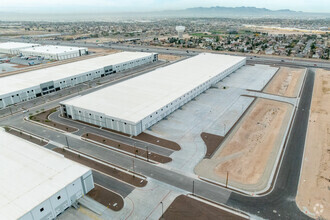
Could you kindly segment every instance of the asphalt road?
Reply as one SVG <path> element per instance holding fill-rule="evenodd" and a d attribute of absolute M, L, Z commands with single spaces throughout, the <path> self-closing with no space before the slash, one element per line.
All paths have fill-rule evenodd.
<path fill-rule="evenodd" d="M 134 171 L 158 180 L 181 189 L 192 192 L 194 183 L 194 193 L 202 197 L 237 208 L 253 215 L 273 219 L 308 219 L 297 207 L 295 201 L 295 197 L 297 189 L 300 171 L 308 120 L 311 99 L 314 79 L 314 74 L 309 72 L 307 75 L 306 83 L 303 89 L 301 100 L 298 107 L 296 117 L 293 126 L 293 130 L 289 139 L 287 147 L 277 181 L 273 192 L 266 196 L 260 198 L 248 197 L 229 191 L 223 188 L 200 180 L 193 176 L 189 176 L 179 171 L 171 170 L 142 161 L 137 159 L 133 159 L 135 163 Z M 117 152 L 112 151 L 87 142 L 81 141 L 67 135 L 70 147 L 96 157 L 120 166 L 124 168 L 132 170 L 132 158 Z M 28 122 L 23 121 L 21 117 L 13 117 L 0 124 L 7 123 L 16 127 L 65 145 L 65 134 L 50 130 Z"/>
<path fill-rule="evenodd" d="M 306 136 L 313 89 L 315 73 L 311 71 L 308 71 L 306 81 L 302 93 L 299 105 L 296 113 L 296 117 L 293 124 L 292 132 L 288 140 L 288 142 L 274 190 L 269 195 L 259 198 L 250 198 L 234 193 L 232 193 L 227 203 L 226 204 L 244 211 L 255 214 L 264 218 L 271 219 L 309 219 L 309 217 L 303 214 L 298 208 L 295 201 L 298 186 Z"/>
<path fill-rule="evenodd" d="M 174 151 L 170 149 L 166 148 L 156 145 L 148 143 L 125 136 L 110 132 L 83 124 L 75 121 L 66 119 L 61 117 L 59 117 L 60 112 L 59 111 L 52 114 L 51 114 L 49 118 L 53 121 L 64 124 L 73 127 L 80 129 L 76 132 L 74 132 L 74 134 L 80 136 L 83 134 L 88 133 L 92 133 L 112 139 L 141 149 L 146 150 L 147 145 L 148 146 L 148 150 L 152 152 L 166 156 L 170 156 Z"/>
<path fill-rule="evenodd" d="M 174 170 L 169 170 L 160 166 L 156 166 L 141 160 L 135 160 L 135 171 L 151 178 L 153 178 L 168 184 L 188 191 L 192 191 L 194 181 L 194 193 L 200 196 L 214 201 L 220 203 L 224 203 L 232 207 L 237 208 L 253 215 L 269 219 L 308 219 L 308 217 L 301 212 L 296 205 L 295 200 L 299 179 L 307 127 L 314 80 L 314 73 L 308 72 L 306 82 L 302 94 L 293 125 L 292 132 L 289 138 L 286 150 L 284 154 L 283 160 L 275 186 L 274 190 L 268 195 L 258 198 L 247 197 L 227 190 L 212 184 L 207 183 L 196 178 Z M 71 147 L 86 153 L 128 169 L 132 169 L 132 159 L 123 154 L 102 148 L 96 145 L 67 136 Z M 1 125 L 12 125 L 35 134 L 65 145 L 65 134 L 50 130 L 24 121 L 16 115 L 5 119 L 0 122 Z M 43 106 L 55 105 L 58 101 L 44 104 Z M 120 191 L 126 192 L 124 188 Z"/>
<path fill-rule="evenodd" d="M 174 48 L 158 47 L 133 45 L 121 44 L 117 43 L 107 44 L 105 42 L 104 46 L 100 46 L 94 43 L 72 42 L 57 41 L 29 39 L 14 38 L 16 39 L 3 37 L 0 40 L 26 42 L 31 42 L 45 44 L 55 44 L 69 46 L 76 46 L 98 48 L 104 48 L 121 50 L 130 51 L 139 51 L 161 53 L 166 54 L 170 54 L 182 56 L 193 56 L 203 52 L 216 53 L 220 52 L 208 51 L 195 50 L 189 49 L 189 50 Z M 283 65 L 291 64 L 296 67 L 316 67 L 314 66 L 330 69 L 330 62 L 323 60 L 310 60 L 298 58 L 285 57 L 267 56 L 260 56 L 253 54 L 229 53 L 223 52 L 219 53 L 224 54 L 242 56 L 246 56 L 250 62 L 259 63 L 264 63 L 278 65 Z"/>

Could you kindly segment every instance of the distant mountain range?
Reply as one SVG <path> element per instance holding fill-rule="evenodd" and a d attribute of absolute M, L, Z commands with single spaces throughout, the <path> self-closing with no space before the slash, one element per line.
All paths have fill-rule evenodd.
<path fill-rule="evenodd" d="M 56 12 L 48 13 L 31 13 L 1 12 L 0 8 L 0 20 L 13 20 L 20 21 L 18 20 L 53 21 L 86 21 L 84 20 L 93 21 L 104 21 L 116 19 L 125 19 L 148 18 L 177 18 L 201 17 L 212 18 L 210 17 L 219 18 L 286 18 L 309 19 L 330 19 L 330 13 L 313 13 L 297 11 L 293 11 L 288 9 L 276 10 L 272 10 L 264 8 L 248 7 L 225 7 L 218 6 L 214 7 L 203 7 L 189 8 L 181 10 L 171 10 L 147 12 L 110 12 L 105 8 L 101 10 L 90 10 L 90 12 L 84 13 L 83 12 L 77 13 L 54 13 Z"/>
<path fill-rule="evenodd" d="M 179 17 L 226 17 L 230 18 L 247 17 L 296 17 L 302 18 L 300 17 L 311 18 L 308 16 L 315 17 L 325 17 L 330 18 L 330 13 L 312 13 L 297 11 L 293 11 L 288 9 L 276 10 L 272 10 L 264 8 L 248 7 L 223 7 L 218 6 L 214 7 L 202 7 L 190 8 L 182 10 L 177 10 L 157 12 L 158 16 L 173 16 L 174 14 Z"/>

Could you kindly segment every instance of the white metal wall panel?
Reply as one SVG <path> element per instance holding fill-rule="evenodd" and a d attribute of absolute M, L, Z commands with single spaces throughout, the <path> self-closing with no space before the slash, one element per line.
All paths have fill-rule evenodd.
<path fill-rule="evenodd" d="M 31 210 L 32 215 L 35 220 L 45 219 L 49 219 L 50 220 L 56 217 L 53 215 L 53 211 L 51 205 L 50 200 L 47 200 L 42 203 L 38 205 L 38 206 Z"/>

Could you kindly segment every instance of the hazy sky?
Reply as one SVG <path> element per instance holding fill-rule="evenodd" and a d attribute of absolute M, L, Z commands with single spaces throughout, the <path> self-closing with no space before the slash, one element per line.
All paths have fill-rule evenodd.
<path fill-rule="evenodd" d="M 314 12 L 323 12 L 330 13 L 330 0 L 0 0 L 0 11 L 33 12 L 52 12 L 56 13 L 61 12 L 76 12 L 119 11 L 149 11 L 156 10 L 179 9 L 183 9 L 193 7 L 197 7 L 224 6 L 228 7 L 249 6 L 253 6 L 261 8 L 266 8 L 275 10 L 280 9 L 289 9 L 297 11 Z"/>

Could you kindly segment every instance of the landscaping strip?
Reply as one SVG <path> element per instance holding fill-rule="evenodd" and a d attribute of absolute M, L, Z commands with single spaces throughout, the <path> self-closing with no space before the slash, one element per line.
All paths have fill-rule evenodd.
<path fill-rule="evenodd" d="M 133 146 L 122 143 L 115 140 L 104 137 L 91 133 L 87 133 L 83 135 L 82 136 L 82 137 L 102 144 L 110 146 L 125 152 L 130 153 L 136 156 L 144 158 L 147 160 L 150 160 L 155 161 L 161 163 L 167 163 L 173 160 L 169 157 L 168 157 L 161 155 Z"/>
<path fill-rule="evenodd" d="M 87 193 L 87 195 L 96 201 L 107 207 L 114 211 L 118 211 L 122 209 L 124 205 L 124 201 L 122 197 L 116 193 L 115 193 L 104 188 L 96 184 L 95 185 L 94 189 Z"/>
<path fill-rule="evenodd" d="M 172 219 L 189 220 L 196 219 L 201 220 L 212 219 L 235 220 L 241 220 L 245 219 L 245 218 L 215 207 L 216 206 L 209 205 L 205 203 L 189 197 L 184 195 L 181 195 L 176 198 L 168 208 L 160 219 Z"/>
<path fill-rule="evenodd" d="M 63 148 L 64 149 L 58 148 L 53 148 L 54 151 L 63 155 L 67 158 L 74 161 L 84 165 L 101 172 L 113 177 L 122 181 L 130 184 L 137 187 L 144 187 L 147 183 L 148 181 L 137 176 L 136 175 L 127 173 L 120 170 L 115 167 L 111 167 L 85 157 L 83 154 L 79 153 L 74 153 Z"/>
<path fill-rule="evenodd" d="M 217 135 L 204 132 L 201 133 L 201 138 L 202 138 L 207 148 L 207 150 L 204 158 L 211 158 L 213 154 L 217 149 L 220 144 L 221 144 L 225 137 Z"/>
<path fill-rule="evenodd" d="M 35 115 L 33 115 L 29 116 L 29 119 L 46 125 L 49 126 L 56 128 L 63 131 L 72 133 L 73 132 L 78 131 L 78 129 L 65 125 L 49 120 L 48 116 L 53 113 L 57 111 L 56 108 L 53 108 L 42 112 Z"/>

